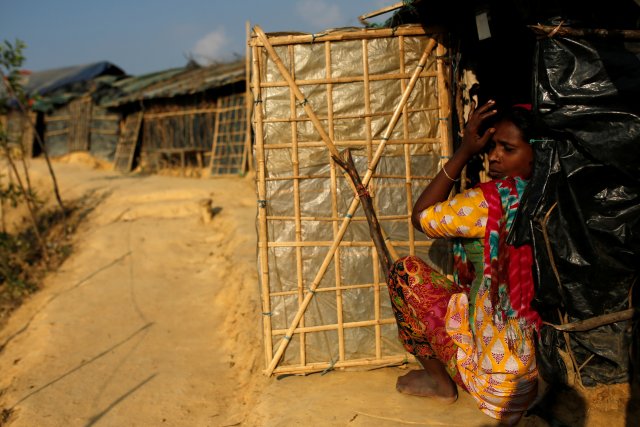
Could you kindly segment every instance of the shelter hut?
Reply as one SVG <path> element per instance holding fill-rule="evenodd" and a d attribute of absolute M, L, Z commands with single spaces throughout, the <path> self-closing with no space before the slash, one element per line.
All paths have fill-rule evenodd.
<path fill-rule="evenodd" d="M 112 63 L 104 61 L 90 64 L 54 69 L 26 74 L 24 86 L 27 96 L 32 99 L 31 112 L 28 118 L 16 108 L 11 109 L 8 119 L 7 127 L 16 140 L 20 139 L 25 153 L 32 156 L 40 155 L 40 144 L 34 144 L 34 124 L 50 156 L 61 156 L 71 152 L 84 151 L 104 160 L 112 160 L 118 133 L 119 117 L 98 106 L 99 94 L 111 82 L 124 75 L 124 71 Z"/>
<path fill-rule="evenodd" d="M 395 342 L 395 329 L 377 259 L 355 193 L 330 156 L 347 147 L 353 151 L 359 170 L 369 187 L 388 245 L 400 255 L 416 253 L 447 272 L 441 249 L 412 232 L 409 218 L 412 202 L 449 154 L 464 123 L 469 100 L 494 98 L 501 104 L 531 103 L 546 136 L 536 147 L 538 164 L 512 237 L 514 243 L 533 242 L 537 257 L 534 273 L 538 287 L 535 303 L 545 322 L 537 355 L 542 375 L 549 381 L 585 385 L 620 383 L 635 377 L 635 397 L 640 397 L 640 359 L 637 308 L 639 186 L 638 181 L 638 75 L 638 4 L 621 0 L 619 10 L 598 2 L 548 4 L 544 2 L 488 2 L 481 9 L 466 1 L 437 4 L 416 0 L 385 9 L 400 9 L 381 29 L 343 29 L 314 34 L 263 34 L 257 28 L 251 39 L 258 193 L 259 263 L 262 294 L 266 373 L 303 373 L 342 367 L 398 363 L 405 357 Z M 466 185 L 482 180 L 482 158 L 467 170 Z M 402 115 L 396 127 L 394 106 L 399 106 Z M 427 62 L 417 67 L 422 52 L 427 52 Z M 402 102 L 409 88 L 408 103 Z"/>
<path fill-rule="evenodd" d="M 123 117 L 122 133 L 119 141 L 114 163 L 116 169 L 125 172 L 130 171 L 137 160 L 145 170 L 179 169 L 183 175 L 187 169 L 196 170 L 199 175 L 241 174 L 247 170 L 250 143 L 246 117 L 246 66 L 245 60 L 203 67 L 193 64 L 186 67 L 121 80 L 114 85 L 114 92 L 102 105 L 120 111 Z"/>

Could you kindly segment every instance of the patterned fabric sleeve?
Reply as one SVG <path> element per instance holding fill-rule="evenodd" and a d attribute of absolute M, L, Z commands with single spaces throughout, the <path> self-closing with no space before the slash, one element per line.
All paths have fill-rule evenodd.
<path fill-rule="evenodd" d="M 484 238 L 488 213 L 488 206 L 484 196 L 482 190 L 478 188 L 472 188 L 461 193 L 449 200 L 434 205 L 426 209 L 420 213 L 420 223 L 423 231 L 429 238 L 450 238 L 454 237 L 469 238 Z"/>

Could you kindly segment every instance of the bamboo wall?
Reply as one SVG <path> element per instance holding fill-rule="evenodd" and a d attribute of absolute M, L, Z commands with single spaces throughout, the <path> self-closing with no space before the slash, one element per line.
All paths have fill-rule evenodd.
<path fill-rule="evenodd" d="M 155 169 L 195 166 L 201 169 L 208 168 L 208 174 L 214 175 L 237 174 L 244 172 L 248 153 L 246 142 L 247 135 L 245 93 L 230 93 L 193 105 L 169 104 L 160 104 L 147 108 L 143 115 L 142 150 L 150 166 Z"/>
<path fill-rule="evenodd" d="M 256 149 L 260 272 L 266 373 L 296 373 L 355 366 L 376 366 L 402 362 L 407 356 L 400 345 L 386 287 L 365 219 L 347 179 L 331 157 L 331 151 L 350 148 L 361 175 L 372 171 L 369 187 L 381 226 L 399 255 L 417 254 L 444 272 L 450 270 L 447 247 L 439 246 L 414 232 L 409 219 L 413 202 L 451 153 L 449 96 L 447 90 L 446 51 L 437 34 L 426 35 L 420 26 L 408 26 L 394 29 L 339 31 L 317 35 L 292 35 L 262 36 L 257 29 L 251 40 L 253 76 L 251 89 L 255 104 L 253 119 Z"/>
<path fill-rule="evenodd" d="M 90 96 L 85 96 L 74 100 L 44 115 L 44 142 L 50 156 L 61 156 L 71 152 L 86 151 L 99 158 L 109 161 L 113 161 L 116 145 L 118 140 L 120 115 L 95 105 Z"/>

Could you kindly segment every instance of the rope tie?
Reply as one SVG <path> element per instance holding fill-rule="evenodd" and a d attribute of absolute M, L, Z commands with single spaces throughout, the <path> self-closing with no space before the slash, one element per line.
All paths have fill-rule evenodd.
<path fill-rule="evenodd" d="M 273 317 L 273 313 L 271 312 L 262 312 L 262 315 L 271 317 L 272 315 Z"/>
<path fill-rule="evenodd" d="M 261 208 L 266 208 L 267 204 L 267 201 L 265 200 L 258 200 L 257 203 L 258 201 L 258 206 Z"/>
<path fill-rule="evenodd" d="M 366 197 L 370 197 L 370 194 L 368 190 L 364 185 L 360 184 L 359 184 L 356 186 L 357 194 L 360 198 Z"/>
<path fill-rule="evenodd" d="M 335 365 L 336 361 L 332 359 L 329 366 L 325 369 L 322 371 L 320 375 L 322 376 L 329 372 L 329 371 L 333 370 Z"/>
<path fill-rule="evenodd" d="M 300 102 L 299 101 L 299 105 L 303 107 L 307 105 L 309 101 L 308 100 L 307 98 L 304 98 L 304 100 Z"/>
<path fill-rule="evenodd" d="M 254 105 L 257 105 L 263 102 L 261 98 L 262 97 L 257 97 L 254 101 Z"/>

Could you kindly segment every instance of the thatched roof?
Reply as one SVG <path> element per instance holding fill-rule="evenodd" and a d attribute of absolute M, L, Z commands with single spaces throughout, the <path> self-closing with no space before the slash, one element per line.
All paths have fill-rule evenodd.
<path fill-rule="evenodd" d="M 172 69 L 146 75 L 130 77 L 117 82 L 113 86 L 115 93 L 103 98 L 101 104 L 110 108 L 144 100 L 167 98 L 198 93 L 236 83 L 245 80 L 245 61 L 243 59 L 234 62 L 201 67 L 188 66 L 183 68 Z"/>

